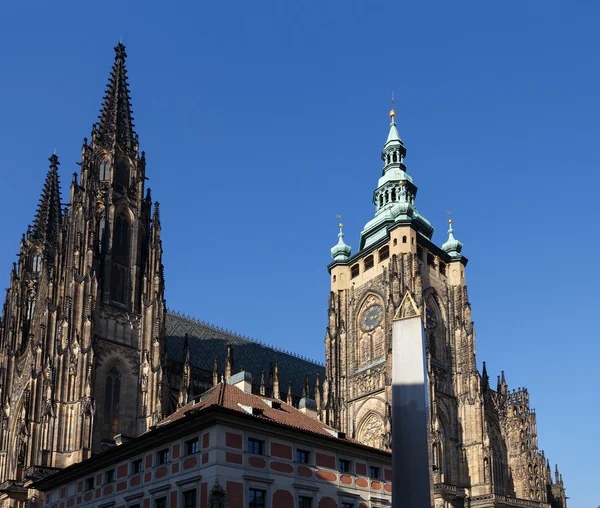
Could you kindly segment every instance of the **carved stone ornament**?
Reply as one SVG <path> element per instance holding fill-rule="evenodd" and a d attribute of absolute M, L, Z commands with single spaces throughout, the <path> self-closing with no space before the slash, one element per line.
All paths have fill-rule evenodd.
<path fill-rule="evenodd" d="M 372 413 L 366 416 L 359 428 L 358 436 L 358 440 L 369 446 L 379 448 L 383 437 L 384 437 L 384 426 L 382 420 L 376 414 Z"/>
<path fill-rule="evenodd" d="M 411 294 L 407 291 L 395 315 L 394 320 L 398 320 L 412 318 L 420 315 L 419 310 Z"/>
<path fill-rule="evenodd" d="M 229 508 L 229 505 L 226 492 L 225 491 L 218 481 L 216 481 L 210 493 L 208 503 L 208 508 Z"/>
<path fill-rule="evenodd" d="M 361 372 L 353 377 L 354 387 L 354 397 L 358 397 L 375 391 L 383 387 L 385 380 L 385 364 L 381 364 Z"/>

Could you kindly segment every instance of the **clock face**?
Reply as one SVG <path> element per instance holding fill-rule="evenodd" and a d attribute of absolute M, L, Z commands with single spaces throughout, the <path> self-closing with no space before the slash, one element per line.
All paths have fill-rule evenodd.
<path fill-rule="evenodd" d="M 373 305 L 365 310 L 360 320 L 360 324 L 361 330 L 366 331 L 370 331 L 379 325 L 382 320 L 383 316 L 383 308 L 379 305 Z"/>

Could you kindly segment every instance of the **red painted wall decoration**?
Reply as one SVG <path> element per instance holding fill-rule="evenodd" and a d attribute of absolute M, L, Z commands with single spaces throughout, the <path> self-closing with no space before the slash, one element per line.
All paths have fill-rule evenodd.
<path fill-rule="evenodd" d="M 336 468 L 336 464 L 335 457 L 333 456 L 317 452 L 316 455 L 316 464 L 321 467 L 326 467 L 331 469 L 335 469 Z"/>
<path fill-rule="evenodd" d="M 227 481 L 226 487 L 227 495 L 229 499 L 229 504 L 230 508 L 243 508 L 243 483 L 233 482 Z"/>
<path fill-rule="evenodd" d="M 292 458 L 292 447 L 290 446 L 277 443 L 271 443 L 271 456 L 291 460 Z"/>
<path fill-rule="evenodd" d="M 338 506 L 336 502 L 336 501 L 329 497 L 324 497 L 319 501 L 318 508 L 337 508 Z"/>
<path fill-rule="evenodd" d="M 234 448 L 241 449 L 243 448 L 243 439 L 241 434 L 235 434 L 227 431 L 226 436 L 226 446 Z"/>
<path fill-rule="evenodd" d="M 273 507 L 282 508 L 294 508 L 294 500 L 293 496 L 290 492 L 286 490 L 281 489 L 276 491 L 273 495 Z"/>

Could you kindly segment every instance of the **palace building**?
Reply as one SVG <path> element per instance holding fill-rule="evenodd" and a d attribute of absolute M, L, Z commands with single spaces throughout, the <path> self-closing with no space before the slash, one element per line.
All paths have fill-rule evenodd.
<path fill-rule="evenodd" d="M 215 492 L 234 507 L 250 506 L 250 488 L 265 494 L 263 506 L 274 507 L 280 481 L 295 507 L 300 497 L 330 506 L 388 506 L 389 491 L 379 479 L 375 490 L 365 470 L 341 471 L 333 462 L 325 468 L 345 495 L 332 494 L 331 481 L 316 476 L 320 464 L 313 463 L 311 486 L 329 494 L 300 494 L 291 476 L 285 479 L 269 469 L 262 472 L 272 480 L 267 489 L 257 486 L 248 470 L 234 480 L 230 469 L 217 467 L 218 457 L 227 456 L 226 424 L 207 432 L 208 416 L 251 400 L 264 412 L 280 405 L 288 413 L 302 411 L 303 428 L 285 427 L 286 443 L 293 449 L 318 427 L 321 438 L 336 437 L 329 445 L 332 461 L 356 453 L 363 465 L 375 460 L 383 470 L 391 465 L 391 320 L 407 291 L 420 309 L 426 334 L 432 500 L 436 507 L 493 506 L 566 508 L 565 484 L 539 447 L 535 415 L 526 389 L 509 390 L 503 372 L 492 385 L 484 364 L 479 373 L 475 355 L 475 336 L 467 290 L 467 260 L 450 224 L 447 241 L 439 247 L 432 242 L 433 226 L 416 208 L 417 187 L 405 166 L 406 148 L 398 133 L 394 109 L 382 155 L 383 167 L 373 195 L 376 215 L 364 226 L 356 253 L 345 243 L 341 223 L 329 270 L 331 280 L 324 366 L 166 309 L 160 210 L 146 184 L 146 158 L 133 127 L 124 46 L 119 43 L 98 122 L 83 143 L 79 173 L 72 176 L 67 207 L 62 202 L 58 157 L 53 154 L 33 223 L 21 239 L 18 262 L 13 264 L 0 323 L 0 499 L 2 506 L 46 505 L 61 508 L 89 504 L 80 488 L 91 474 L 95 492 L 122 507 L 150 508 L 152 481 L 137 484 L 139 504 L 110 489 L 96 486 L 104 468 L 116 467 L 118 481 L 136 454 L 153 457 L 159 444 L 168 442 L 174 456 L 179 436 L 164 429 L 175 429 L 183 416 L 190 434 L 208 435 L 208 462 L 200 461 L 193 473 L 207 479 L 197 482 L 198 492 L 193 505 L 208 506 L 208 493 Z M 273 447 L 279 431 L 245 408 L 246 416 L 258 418 L 267 461 L 273 461 Z M 241 394 L 202 404 L 220 390 L 227 394 L 242 365 L 247 373 Z M 188 506 L 179 489 L 172 505 Z M 181 479 L 174 463 L 168 473 L 175 483 Z M 52 478 L 64 483 L 65 492 L 55 490 Z M 248 468 L 249 458 L 244 455 L 240 471 Z M 350 484 L 340 484 L 342 477 L 350 475 Z M 237 484 L 228 491 L 227 480 Z"/>

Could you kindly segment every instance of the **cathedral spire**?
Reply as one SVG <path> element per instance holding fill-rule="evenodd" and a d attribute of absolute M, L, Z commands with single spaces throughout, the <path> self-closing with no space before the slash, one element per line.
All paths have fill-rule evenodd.
<path fill-rule="evenodd" d="M 394 108 L 394 100 L 392 97 L 392 108 L 389 114 L 391 120 L 390 125 L 390 129 L 386 143 L 385 147 L 387 148 L 390 143 L 397 145 L 403 145 L 402 141 L 398 132 L 395 119 L 397 114 Z"/>
<path fill-rule="evenodd" d="M 396 223 L 410 224 L 427 239 L 431 239 L 434 230 L 430 222 L 417 211 L 415 204 L 417 188 L 407 170 L 404 160 L 406 156 L 406 149 L 397 129 L 396 118 L 396 111 L 393 106 L 389 116 L 391 120 L 389 126 L 389 132 L 381 154 L 383 165 L 378 183 L 373 195 L 373 203 L 375 207 L 375 216 L 364 226 L 361 236 L 359 251 L 369 247 L 381 239 L 387 228 L 392 227 Z"/>
<path fill-rule="evenodd" d="M 104 98 L 99 122 L 97 126 L 98 142 L 107 149 L 111 149 L 118 145 L 125 152 L 133 150 L 135 146 L 135 134 L 133 130 L 133 121 L 125 62 L 126 58 L 125 46 L 120 42 L 115 48 L 116 55 L 111 74 Z"/>
<path fill-rule="evenodd" d="M 32 239 L 37 240 L 44 240 L 52 242 L 57 241 L 62 219 L 60 196 L 60 187 L 58 171 L 58 167 L 59 163 L 57 155 L 53 154 L 49 159 L 50 165 L 37 209 L 31 234 Z"/>

